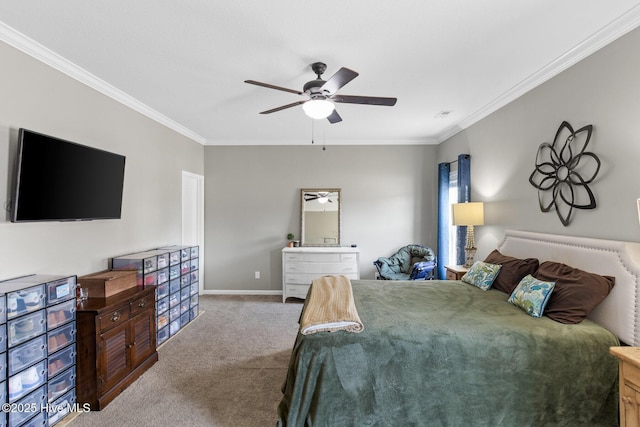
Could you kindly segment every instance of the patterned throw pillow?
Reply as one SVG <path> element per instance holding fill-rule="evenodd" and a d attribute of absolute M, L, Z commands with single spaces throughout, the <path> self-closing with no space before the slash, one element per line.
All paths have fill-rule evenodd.
<path fill-rule="evenodd" d="M 541 317 L 554 288 L 556 282 L 545 282 L 537 279 L 530 275 L 526 275 L 519 283 L 507 301 L 524 310 L 528 314 L 533 317 Z"/>
<path fill-rule="evenodd" d="M 476 261 L 471 267 L 465 275 L 460 279 L 464 282 L 478 287 L 483 290 L 488 290 L 492 285 L 502 266 L 494 264 L 487 263 L 480 261 Z"/>

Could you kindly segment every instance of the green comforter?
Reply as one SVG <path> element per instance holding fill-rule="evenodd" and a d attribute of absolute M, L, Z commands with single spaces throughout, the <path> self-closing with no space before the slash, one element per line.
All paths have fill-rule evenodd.
<path fill-rule="evenodd" d="M 618 345 L 617 337 L 589 320 L 576 325 L 564 325 L 545 317 L 533 318 L 507 302 L 507 295 L 497 290 L 485 291 L 458 281 L 400 282 L 376 281 L 352 281 L 356 306 L 365 329 L 362 333 L 324 332 L 306 336 L 298 335 L 294 346 L 278 412 L 279 426 L 616 426 L 618 421 L 617 408 L 617 360 L 608 353 L 609 346 Z"/>

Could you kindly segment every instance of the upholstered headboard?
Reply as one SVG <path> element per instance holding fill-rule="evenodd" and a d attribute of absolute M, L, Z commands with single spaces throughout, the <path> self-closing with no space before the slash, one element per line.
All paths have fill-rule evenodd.
<path fill-rule="evenodd" d="M 542 261 L 557 261 L 593 273 L 612 276 L 616 278 L 615 286 L 607 298 L 590 313 L 589 318 L 616 334 L 621 341 L 627 344 L 636 346 L 640 345 L 639 281 L 640 273 L 640 243 L 607 240 L 511 230 L 507 230 L 503 240 L 497 247 L 501 253 L 519 258 L 534 257 Z"/>

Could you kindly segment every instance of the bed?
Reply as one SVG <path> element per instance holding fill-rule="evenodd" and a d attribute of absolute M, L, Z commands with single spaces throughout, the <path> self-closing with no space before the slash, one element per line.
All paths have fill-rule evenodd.
<path fill-rule="evenodd" d="M 397 282 L 360 280 L 351 282 L 354 302 L 365 330 L 360 333 L 340 331 L 297 336 L 291 356 L 278 413 L 279 426 L 393 426 L 398 425 L 427 426 L 616 426 L 618 422 L 618 375 L 616 359 L 609 354 L 609 347 L 620 344 L 640 345 L 639 313 L 637 309 L 640 244 L 510 230 L 496 249 L 506 256 L 562 263 L 593 273 L 615 277 L 615 284 L 606 298 L 591 311 L 587 319 L 574 324 L 560 323 L 545 316 L 534 318 L 506 300 L 510 296 L 497 289 L 484 290 L 460 281 Z"/>

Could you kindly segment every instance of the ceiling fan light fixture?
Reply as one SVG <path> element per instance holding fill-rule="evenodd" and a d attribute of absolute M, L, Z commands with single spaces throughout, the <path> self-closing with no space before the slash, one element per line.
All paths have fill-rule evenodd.
<path fill-rule="evenodd" d="M 333 112 L 334 108 L 334 103 L 326 99 L 313 99 L 306 102 L 302 105 L 305 114 L 311 118 L 316 119 L 324 119 L 328 117 Z"/>

